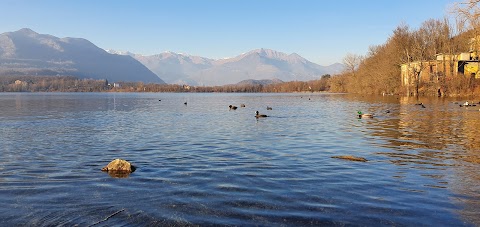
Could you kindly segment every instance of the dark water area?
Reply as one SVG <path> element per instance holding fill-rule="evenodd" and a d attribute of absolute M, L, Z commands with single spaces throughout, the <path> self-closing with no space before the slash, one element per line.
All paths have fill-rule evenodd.
<path fill-rule="evenodd" d="M 339 94 L 243 94 L 136 93 L 0 93 L 0 222 L 0 226 L 50 226 L 54 225 L 107 226 L 313 226 L 325 225 L 396 226 L 480 226 L 480 105 L 466 108 L 458 105 L 468 100 L 432 98 L 419 99 L 390 96 L 360 96 Z M 113 177 L 99 170 L 115 158 L 127 159 L 138 169 L 124 178 Z M 339 155 L 351 155 L 366 158 L 367 163 L 331 158 Z M 376 115 L 371 119 L 357 119 L 357 110 Z M 256 109 L 270 117 L 258 119 L 254 117 Z M 238 110 L 229 110 L 229 104 L 239 106 Z M 423 101 L 425 108 L 415 104 Z"/>

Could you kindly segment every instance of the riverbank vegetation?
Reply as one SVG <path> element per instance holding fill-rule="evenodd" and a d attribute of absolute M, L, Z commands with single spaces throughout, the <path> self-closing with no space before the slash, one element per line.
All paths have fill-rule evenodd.
<path fill-rule="evenodd" d="M 478 57 L 480 53 L 480 9 L 478 5 L 480 0 L 467 0 L 467 1 L 455 4 L 450 11 L 454 19 L 431 19 L 426 21 L 417 29 L 413 29 L 405 24 L 399 25 L 384 44 L 372 46 L 364 57 L 349 53 L 344 59 L 346 70 L 340 75 L 333 77 L 329 82 L 331 92 L 414 95 L 464 96 L 480 94 L 480 79 L 475 79 L 475 75 L 464 74 L 455 68 L 460 66 L 453 64 L 460 59 L 455 59 L 458 54 L 466 52 L 475 57 L 477 68 L 475 74 L 478 74 Z M 443 60 L 443 71 L 433 70 L 424 79 L 419 79 L 433 62 L 438 63 L 438 55 L 449 56 L 449 60 Z M 409 68 L 412 79 L 407 83 L 402 81 L 401 72 L 402 65 Z"/>

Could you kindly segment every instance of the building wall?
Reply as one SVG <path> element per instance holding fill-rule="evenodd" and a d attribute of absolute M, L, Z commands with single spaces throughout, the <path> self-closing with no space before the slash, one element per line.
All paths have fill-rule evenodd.
<path fill-rule="evenodd" d="M 478 60 L 472 60 L 472 53 L 462 53 L 457 55 L 447 55 L 441 54 L 437 55 L 436 60 L 421 62 L 414 62 L 402 64 L 401 69 L 401 78 L 403 86 L 410 86 L 414 85 L 416 80 L 414 72 L 420 71 L 419 81 L 424 82 L 428 82 L 437 80 L 441 77 L 450 77 L 459 75 L 459 73 L 465 75 L 473 75 L 480 80 L 480 64 Z"/>
<path fill-rule="evenodd" d="M 415 72 L 420 72 L 418 80 L 421 82 L 426 82 L 431 81 L 439 76 L 440 76 L 439 67 L 438 61 L 428 61 L 426 62 L 413 62 L 406 64 L 401 64 L 401 75 L 402 85 L 404 86 L 415 85 L 416 80 Z"/>

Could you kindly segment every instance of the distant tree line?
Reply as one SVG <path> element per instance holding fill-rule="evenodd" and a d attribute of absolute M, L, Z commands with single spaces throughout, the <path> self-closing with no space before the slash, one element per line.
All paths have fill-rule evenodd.
<path fill-rule="evenodd" d="M 227 93 L 236 92 L 246 92 L 250 93 L 263 92 L 309 92 L 328 91 L 330 87 L 329 82 L 331 76 L 327 74 L 322 76 L 319 80 L 305 81 L 295 81 L 271 84 L 264 85 L 260 84 L 254 84 L 248 85 L 244 84 L 240 85 L 208 86 L 194 86 L 171 84 L 160 84 L 137 82 L 117 82 L 111 85 L 106 79 L 102 80 L 88 79 L 80 79 L 73 76 L 0 76 L 0 92 L 198 92 L 202 93 L 211 92 L 223 92 Z"/>
<path fill-rule="evenodd" d="M 100 92 L 105 91 L 110 89 L 107 80 L 79 79 L 75 77 L 71 76 L 0 76 L 0 92 Z"/>
<path fill-rule="evenodd" d="M 193 92 L 206 93 L 213 92 L 236 93 L 252 93 L 267 92 L 271 93 L 278 92 L 310 92 L 329 91 L 329 79 L 332 77 L 328 74 L 324 74 L 319 80 L 305 81 L 295 81 L 263 85 L 261 84 L 252 84 L 213 86 L 194 86 L 170 84 L 147 84 L 140 82 L 119 82 L 120 86 L 110 88 L 109 91 L 124 92 Z"/>

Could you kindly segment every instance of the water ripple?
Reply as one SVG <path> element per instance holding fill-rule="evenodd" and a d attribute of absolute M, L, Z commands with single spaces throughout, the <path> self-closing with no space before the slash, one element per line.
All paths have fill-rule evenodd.
<path fill-rule="evenodd" d="M 92 225 L 115 214 L 101 225 L 154 226 L 179 226 L 216 225 L 244 226 L 393 225 L 438 225 L 467 226 L 480 224 L 477 212 L 480 208 L 479 181 L 479 126 L 478 113 L 452 105 L 452 100 L 438 99 L 417 100 L 408 98 L 357 96 L 338 94 L 168 94 L 161 93 L 143 94 L 73 94 L 69 93 L 45 94 L 18 94 L 2 93 L 0 97 L 0 148 L 0 202 L 1 224 L 8 226 Z M 132 162 L 138 169 L 125 178 L 113 178 L 99 170 L 114 158 L 123 158 Z M 354 162 L 330 158 L 339 155 L 352 155 L 366 158 L 368 162 Z M 357 119 L 356 110 L 375 114 L 374 119 Z M 246 107 L 230 112 L 227 105 L 245 103 Z M 258 120 L 253 116 L 256 110 L 268 114 L 268 118 Z M 418 101 L 426 103 L 429 108 L 420 109 L 414 104 Z M 272 106 L 273 110 L 266 110 L 266 106 Z"/>

